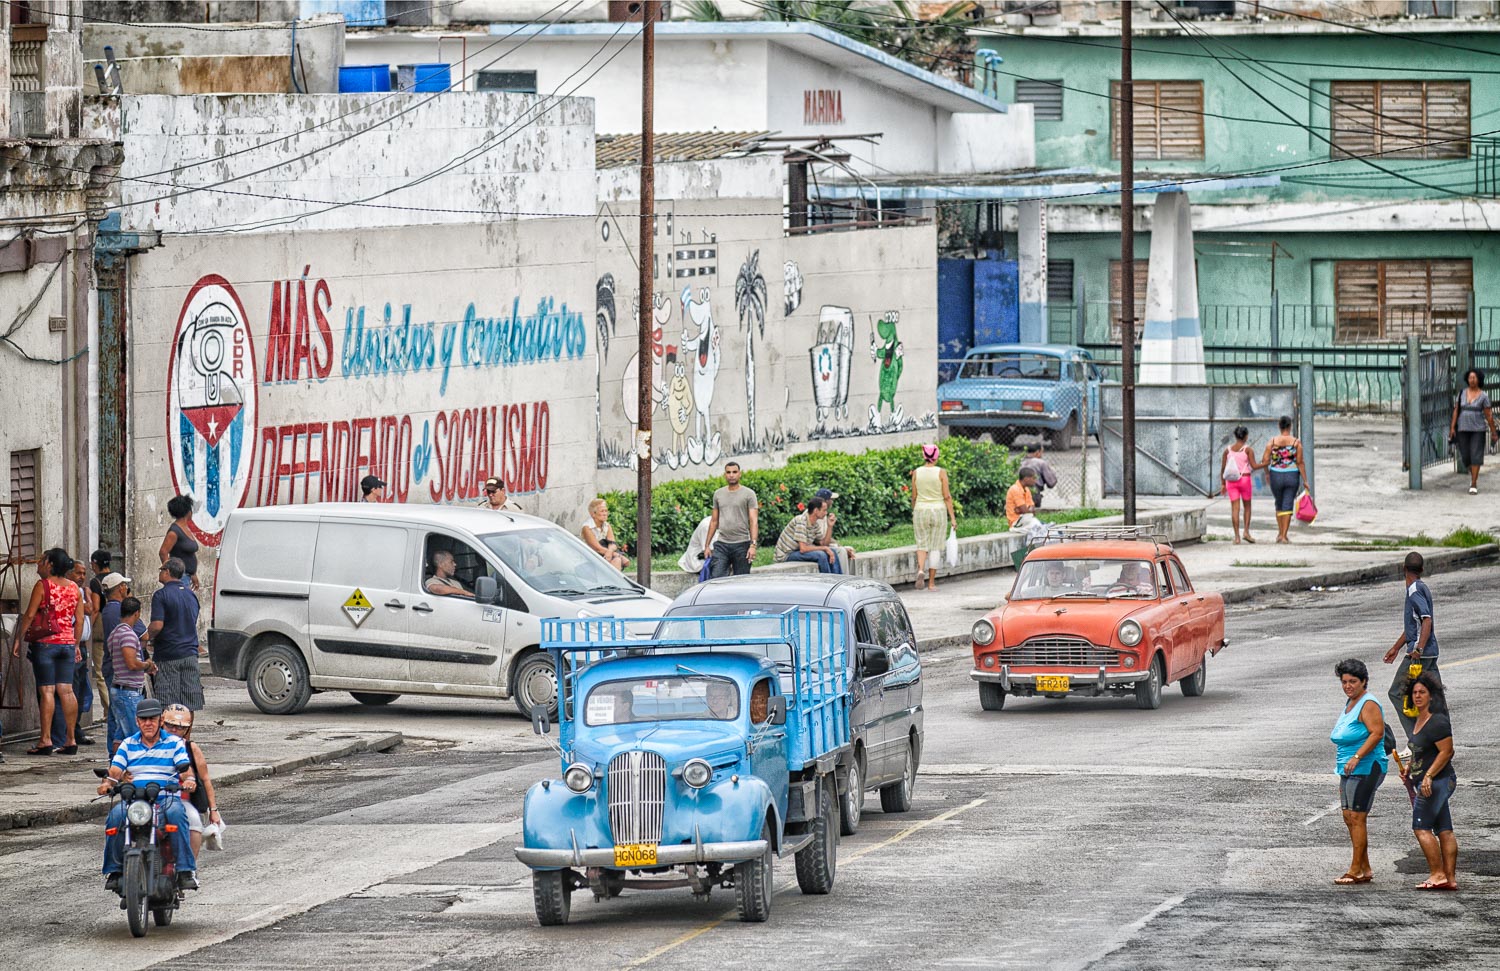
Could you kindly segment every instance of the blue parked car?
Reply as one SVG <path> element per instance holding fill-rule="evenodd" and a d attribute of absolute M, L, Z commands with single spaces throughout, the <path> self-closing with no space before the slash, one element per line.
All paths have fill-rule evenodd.
<path fill-rule="evenodd" d="M 534 908 L 542 926 L 568 923 L 572 892 L 589 888 L 597 903 L 630 889 L 688 888 L 702 901 L 717 887 L 733 889 L 741 921 L 769 919 L 774 860 L 793 854 L 799 887 L 807 894 L 827 894 L 834 884 L 839 836 L 836 769 L 849 748 L 848 675 L 842 611 L 795 609 L 771 615 L 651 619 L 657 630 L 648 640 L 628 636 L 637 619 L 545 619 L 542 646 L 555 660 L 559 686 L 558 724 L 562 774 L 531 787 L 524 805 L 524 845 L 515 849 L 516 858 L 533 869 Z M 538 734 L 549 734 L 545 709 L 538 704 L 532 716 Z"/>
<path fill-rule="evenodd" d="M 1087 401 L 1087 434 L 1098 435 L 1099 388 L 1103 375 L 1088 351 L 1072 345 L 991 344 L 978 346 L 967 352 L 956 378 L 938 386 L 939 420 L 953 434 L 975 440 L 988 431 L 996 444 L 1011 445 L 1019 434 L 1045 435 L 1049 447 L 1069 449 L 1082 428 L 1085 396 Z"/>

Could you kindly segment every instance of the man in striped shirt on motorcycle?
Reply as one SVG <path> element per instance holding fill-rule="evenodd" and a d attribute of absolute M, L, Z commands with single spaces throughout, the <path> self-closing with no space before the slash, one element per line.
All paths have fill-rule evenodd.
<path fill-rule="evenodd" d="M 117 783 L 128 782 L 139 788 L 153 782 L 163 785 L 179 783 L 185 796 L 197 788 L 189 754 L 181 738 L 161 731 L 163 707 L 157 699 L 142 699 L 136 710 L 137 732 L 124 740 L 114 754 L 107 777 L 98 788 L 99 795 L 109 794 Z M 190 842 L 188 821 L 181 801 L 164 790 L 158 797 L 163 823 L 172 828 L 170 834 L 179 888 L 196 889 L 195 861 Z M 106 876 L 106 889 L 117 892 L 119 888 L 127 805 L 122 801 L 111 810 L 106 822 L 107 837 L 102 871 Z"/>

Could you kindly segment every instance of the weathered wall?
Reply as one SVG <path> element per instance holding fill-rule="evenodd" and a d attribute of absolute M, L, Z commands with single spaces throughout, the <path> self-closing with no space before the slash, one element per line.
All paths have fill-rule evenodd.
<path fill-rule="evenodd" d="M 392 502 L 474 502 L 487 475 L 503 475 L 527 510 L 569 521 L 578 516 L 594 485 L 594 434 L 591 220 L 501 222 L 485 227 L 420 227 L 380 232 L 216 236 L 174 240 L 133 260 L 131 270 L 133 565 L 147 576 L 168 520 L 164 503 L 178 491 L 195 497 L 194 527 L 201 541 L 214 545 L 229 511 L 238 506 L 358 498 L 358 480 L 371 473 L 389 482 Z"/>
<path fill-rule="evenodd" d="M 89 132 L 118 137 L 125 145 L 123 194 L 122 227 L 128 231 L 198 232 L 231 227 L 263 227 L 271 231 L 345 229 L 377 226 L 491 222 L 505 213 L 591 213 L 594 207 L 593 110 L 587 99 L 560 99 L 541 110 L 541 99 L 520 94 L 453 93 L 442 95 L 356 95 L 137 96 L 89 100 L 84 123 Z M 235 178 L 220 191 L 184 192 L 183 187 L 210 185 Z M 156 172 L 178 171 L 170 186 Z M 473 156 L 438 175 L 455 157 Z"/>
<path fill-rule="evenodd" d="M 931 226 L 784 237 L 779 197 L 731 198 L 702 192 L 678 179 L 681 196 L 657 202 L 653 312 L 653 397 L 660 403 L 653 416 L 654 459 L 661 478 L 711 476 L 730 458 L 759 468 L 779 464 L 792 452 L 829 448 L 851 451 L 931 438 L 935 432 L 936 318 L 935 235 Z M 634 211 L 634 200 L 604 197 L 595 235 L 597 250 L 596 319 L 600 346 L 599 487 L 628 489 L 634 482 L 630 453 L 636 422 L 636 221 L 616 214 Z M 615 178 L 616 191 L 623 194 L 630 178 Z M 764 166 L 766 160 L 754 159 L 733 165 Z"/>

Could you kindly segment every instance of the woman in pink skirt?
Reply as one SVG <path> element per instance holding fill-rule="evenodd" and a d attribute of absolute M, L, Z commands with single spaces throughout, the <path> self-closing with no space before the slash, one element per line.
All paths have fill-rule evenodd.
<path fill-rule="evenodd" d="M 1234 429 L 1234 441 L 1223 453 L 1220 476 L 1224 492 L 1230 500 L 1235 544 L 1240 543 L 1242 535 L 1245 542 L 1256 543 L 1250 532 L 1251 501 L 1253 490 L 1253 470 L 1264 467 L 1255 462 L 1253 449 L 1248 442 L 1248 429 L 1242 425 Z"/>

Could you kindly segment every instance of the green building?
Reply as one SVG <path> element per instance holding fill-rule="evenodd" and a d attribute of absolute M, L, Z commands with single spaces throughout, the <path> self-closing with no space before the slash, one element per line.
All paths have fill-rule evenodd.
<path fill-rule="evenodd" d="M 1174 183 L 1192 199 L 1199 299 L 1206 345 L 1229 347 L 1313 347 L 1404 343 L 1409 334 L 1439 344 L 1462 337 L 1472 313 L 1471 338 L 1500 337 L 1490 304 L 1500 305 L 1500 26 L 1495 20 L 1365 22 L 1355 26 L 1304 20 L 1187 22 L 1137 22 L 1134 43 L 1138 318 L 1143 312 L 1153 183 Z M 1109 341 L 1112 302 L 1119 300 L 1119 195 L 1097 191 L 1118 186 L 1120 37 L 1117 23 L 983 29 L 974 36 L 982 49 L 975 81 L 1008 102 L 1031 103 L 1035 112 L 1036 174 L 1007 190 L 999 205 L 999 237 L 1014 253 L 1016 212 L 1006 199 L 1045 197 L 1050 338 Z"/>

